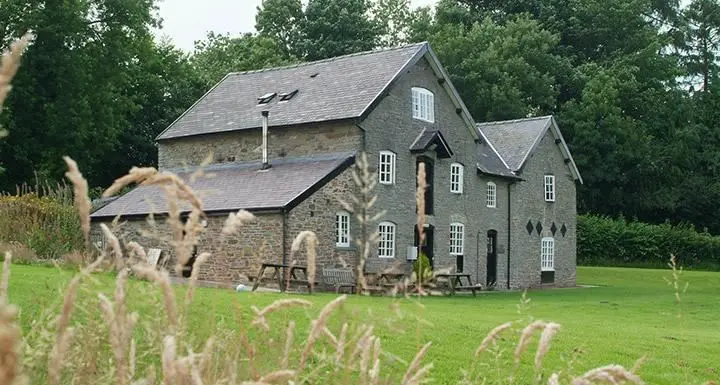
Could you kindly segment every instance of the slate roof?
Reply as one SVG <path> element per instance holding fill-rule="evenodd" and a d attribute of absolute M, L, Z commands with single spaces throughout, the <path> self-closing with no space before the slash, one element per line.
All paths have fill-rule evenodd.
<path fill-rule="evenodd" d="M 551 130 L 573 176 L 580 184 L 584 183 L 567 145 L 553 116 L 545 116 L 513 120 L 479 123 L 477 127 L 483 137 L 487 138 L 509 169 L 515 173 L 519 173 L 530 155 L 536 148 L 546 133 Z"/>
<path fill-rule="evenodd" d="M 193 170 L 174 171 L 190 185 L 201 198 L 205 212 L 224 212 L 241 209 L 256 210 L 278 210 L 282 208 L 291 208 L 302 200 L 306 195 L 315 191 L 354 162 L 354 153 L 336 153 L 309 157 L 278 159 L 271 160 L 272 167 L 261 171 L 261 162 L 219 164 L 210 166 L 205 169 L 206 176 L 199 178 L 194 182 L 189 182 L 189 177 Z M 163 191 L 157 186 L 140 186 L 93 212 L 91 218 L 146 215 L 150 213 L 161 214 L 167 212 L 167 204 Z M 181 210 L 190 210 L 188 205 Z"/>
<path fill-rule="evenodd" d="M 551 123 L 552 116 L 541 117 L 482 123 L 477 124 L 478 128 L 489 140 L 512 171 L 517 171 L 522 167 L 522 163 L 533 149 L 535 144 L 544 134 Z"/>
<path fill-rule="evenodd" d="M 437 146 L 436 151 L 439 158 L 450 158 L 453 154 L 453 152 L 449 146 L 449 145 L 439 130 L 432 130 L 424 129 L 413 142 L 410 147 L 410 152 L 423 152 L 429 148 L 433 144 Z"/>
<path fill-rule="evenodd" d="M 429 48 L 427 43 L 420 43 L 400 47 L 375 51 L 370 51 L 290 66 L 229 74 L 223 79 L 158 136 L 157 140 L 261 127 L 261 110 L 270 110 L 270 126 L 279 126 L 354 118 L 360 117 L 390 83 L 398 76 L 408 63 L 426 53 Z M 282 103 L 277 96 L 268 105 L 258 105 L 258 98 L 269 93 L 285 93 L 298 90 L 297 94 L 288 101 Z"/>

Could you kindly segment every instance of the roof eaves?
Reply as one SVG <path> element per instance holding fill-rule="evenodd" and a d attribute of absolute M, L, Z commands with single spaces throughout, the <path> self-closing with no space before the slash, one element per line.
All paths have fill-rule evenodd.
<path fill-rule="evenodd" d="M 529 157 L 535 150 L 548 130 L 552 125 L 552 118 L 550 115 L 550 119 L 548 119 L 546 124 L 536 137 L 533 142 L 533 143 L 530 147 L 526 152 L 523 158 L 519 164 L 516 171 L 522 170 L 527 161 Z M 546 118 L 548 117 L 543 117 Z"/>
<path fill-rule="evenodd" d="M 187 109 L 179 116 L 159 134 L 155 137 L 155 141 L 166 139 L 171 139 L 175 137 L 173 136 L 163 138 L 166 132 L 172 128 L 175 124 L 192 110 L 223 82 L 232 74 L 226 74 L 223 78 L 214 85 L 207 91 Z"/>
<path fill-rule="evenodd" d="M 460 114 L 470 131 L 473 138 L 477 139 L 479 138 L 474 121 L 462 99 L 454 86 L 449 76 L 443 67 L 439 59 L 430 46 L 426 42 L 426 50 L 425 54 L 429 57 L 429 62 L 434 71 L 445 81 L 441 84 L 445 88 L 456 107 L 460 109 Z"/>
<path fill-rule="evenodd" d="M 560 130 L 554 117 L 551 117 L 551 125 L 553 132 L 557 137 L 560 141 L 561 146 L 561 150 L 570 162 L 569 165 L 571 171 L 579 182 L 580 184 L 584 184 L 583 180 L 578 169 L 574 160 L 571 154 L 568 146 Z"/>
<path fill-rule="evenodd" d="M 511 169 L 508 164 L 496 149 L 490 140 L 487 138 L 478 125 L 476 128 L 481 138 L 485 141 L 498 158 L 500 159 L 503 164 L 510 172 L 514 172 L 515 171 Z"/>
<path fill-rule="evenodd" d="M 428 48 L 428 42 L 413 44 L 419 48 L 395 73 L 391 79 L 375 96 L 362 111 L 359 117 L 360 120 L 364 120 L 379 102 L 381 98 L 403 74 L 406 69 L 416 63 L 424 55 Z"/>
<path fill-rule="evenodd" d="M 337 176 L 344 171 L 354 163 L 356 155 L 354 154 L 349 156 L 334 168 L 333 170 L 318 181 L 297 195 L 286 203 L 283 208 L 284 210 L 289 211 L 298 205 L 307 198 L 316 192 Z"/>

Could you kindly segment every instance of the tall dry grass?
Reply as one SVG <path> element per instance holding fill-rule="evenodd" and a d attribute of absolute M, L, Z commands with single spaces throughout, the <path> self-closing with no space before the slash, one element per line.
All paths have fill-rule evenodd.
<path fill-rule="evenodd" d="M 253 308 L 254 316 L 250 321 L 240 312 L 232 325 L 216 325 L 209 336 L 189 323 L 189 317 L 197 275 L 191 275 L 181 310 L 167 271 L 144 264 L 142 245 L 136 244 L 126 250 L 118 244 L 111 228 L 103 227 L 111 246 L 75 276 L 67 287 L 59 307 L 43 313 L 22 337 L 17 321 L 18 309 L 7 300 L 12 257 L 6 254 L 0 281 L 0 385 L 33 383 L 66 384 L 248 384 L 421 384 L 431 380 L 433 362 L 426 362 L 433 342 L 425 343 L 408 363 L 385 350 L 374 328 L 355 318 L 337 325 L 348 296 L 337 297 L 317 312 L 313 303 L 302 299 L 282 299 L 262 309 Z M 533 383 L 584 385 L 606 383 L 643 383 L 637 374 L 618 365 L 607 365 L 579 374 L 543 369 L 543 360 L 560 328 L 559 324 L 538 320 L 520 319 L 494 328 L 481 340 L 462 380 L 462 384 L 486 384 L 515 383 L 525 354 L 532 346 L 532 339 L 539 334 L 533 362 L 529 366 Z M 203 215 L 202 202 L 188 186 L 176 176 L 151 169 L 134 169 L 105 192 L 110 194 L 131 183 L 157 184 L 166 189 L 171 212 L 166 224 L 172 231 L 171 241 L 180 265 L 204 228 L 197 223 Z M 371 193 L 375 180 L 364 155 L 360 155 L 353 175 L 361 194 L 348 206 L 364 227 L 359 277 L 363 275 L 362 265 L 377 238 L 368 228 L 380 216 L 369 214 L 376 199 Z M 83 224 L 87 213 L 87 185 L 73 159 L 66 158 L 69 179 L 73 182 L 78 217 Z M 93 273 L 105 258 L 115 260 L 117 273 L 113 298 L 101 293 Z M 251 216 L 238 214 L 228 218 L 227 233 L 242 232 L 242 226 Z M 297 333 L 302 316 L 291 312 L 299 307 L 314 315 L 305 334 Z M 3 73 L 15 74 L 19 53 L 3 56 Z M 187 222 L 181 223 L 177 211 L 181 202 L 190 205 L 192 212 Z M 0 91 L 7 93 L 8 76 L 0 79 Z M 294 248 L 305 241 L 312 247 L 312 237 L 306 233 Z M 129 280 L 129 268 L 139 278 L 149 282 Z M 210 257 L 206 255 L 195 262 L 196 268 Z M 525 309 L 527 301 L 524 295 L 519 310 Z M 13 44 L 13 53 L 25 43 Z M 153 286 L 158 287 L 160 295 L 153 295 Z"/>

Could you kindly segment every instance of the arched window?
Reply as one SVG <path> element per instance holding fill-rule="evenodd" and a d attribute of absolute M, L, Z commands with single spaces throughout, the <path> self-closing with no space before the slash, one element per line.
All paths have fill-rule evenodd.
<path fill-rule="evenodd" d="M 497 206 L 497 191 L 496 184 L 493 182 L 488 182 L 487 184 L 486 201 L 486 206 L 490 208 L 496 208 Z"/>
<path fill-rule="evenodd" d="M 464 178 L 464 166 L 459 163 L 452 163 L 450 173 L 451 180 L 450 181 L 450 191 L 453 193 L 463 194 Z"/>
<path fill-rule="evenodd" d="M 412 113 L 413 118 L 433 123 L 434 121 L 434 94 L 430 91 L 424 88 L 416 87 L 412 87 Z"/>
<path fill-rule="evenodd" d="M 378 257 L 383 258 L 394 258 L 395 256 L 396 225 L 391 222 L 384 221 L 379 223 L 378 226 L 379 239 L 378 246 Z"/>

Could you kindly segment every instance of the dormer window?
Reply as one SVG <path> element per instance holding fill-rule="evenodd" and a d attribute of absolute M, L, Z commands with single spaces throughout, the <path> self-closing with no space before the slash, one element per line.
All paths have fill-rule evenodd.
<path fill-rule="evenodd" d="M 434 94 L 430 91 L 424 88 L 416 87 L 412 87 L 412 110 L 413 118 L 416 119 L 432 123 L 434 122 Z"/>
<path fill-rule="evenodd" d="M 296 90 L 290 92 L 284 93 L 279 94 L 279 102 L 284 102 L 288 101 L 294 97 L 298 92 L 297 88 Z"/>
<path fill-rule="evenodd" d="M 269 103 L 270 101 L 274 99 L 277 94 L 278 93 L 272 92 L 274 93 L 269 93 L 262 96 L 258 98 L 258 105 L 265 105 Z"/>

